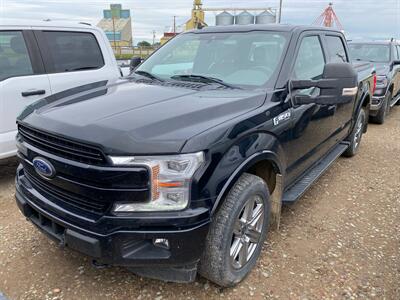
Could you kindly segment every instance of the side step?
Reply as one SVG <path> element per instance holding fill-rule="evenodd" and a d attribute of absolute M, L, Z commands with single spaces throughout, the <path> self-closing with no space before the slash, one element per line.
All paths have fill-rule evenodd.
<path fill-rule="evenodd" d="M 318 163 L 298 181 L 294 185 L 284 192 L 282 201 L 287 203 L 291 203 L 297 201 L 308 189 L 331 165 L 334 161 L 346 151 L 349 146 L 349 142 L 342 142 L 335 147 L 331 152 Z"/>
<path fill-rule="evenodd" d="M 393 100 L 390 105 L 391 108 L 395 106 L 398 101 L 399 103 L 400 99 L 400 95 L 399 95 L 394 99 Z"/>

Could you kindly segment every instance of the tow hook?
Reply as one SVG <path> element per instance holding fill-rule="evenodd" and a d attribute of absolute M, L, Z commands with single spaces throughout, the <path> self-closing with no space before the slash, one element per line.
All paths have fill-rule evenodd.
<path fill-rule="evenodd" d="M 92 266 L 97 269 L 103 269 L 111 267 L 107 264 L 104 264 L 99 262 L 96 260 L 92 260 Z"/>

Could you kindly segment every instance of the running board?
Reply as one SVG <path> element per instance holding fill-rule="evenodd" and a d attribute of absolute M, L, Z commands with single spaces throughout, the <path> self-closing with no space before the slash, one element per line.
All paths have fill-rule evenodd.
<path fill-rule="evenodd" d="M 398 101 L 399 103 L 400 99 L 400 95 L 399 95 L 394 99 L 393 100 L 390 105 L 391 108 L 395 106 Z"/>
<path fill-rule="evenodd" d="M 288 203 L 292 203 L 298 200 L 311 186 L 317 179 L 321 177 L 324 173 L 331 165 L 334 161 L 346 151 L 349 146 L 349 142 L 343 142 L 339 144 L 325 157 L 309 171 L 298 181 L 294 185 L 284 192 L 282 199 L 282 201 Z"/>

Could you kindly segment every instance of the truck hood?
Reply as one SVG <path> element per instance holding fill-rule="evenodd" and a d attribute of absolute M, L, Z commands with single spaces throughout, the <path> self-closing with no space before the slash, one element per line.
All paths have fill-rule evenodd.
<path fill-rule="evenodd" d="M 376 74 L 379 76 L 387 76 L 390 72 L 390 64 L 388 63 L 375 63 L 374 65 L 376 70 Z"/>
<path fill-rule="evenodd" d="M 383 75 L 387 75 L 390 71 L 390 64 L 388 63 L 373 63 L 366 61 L 358 61 L 352 64 L 357 68 L 357 67 L 368 64 L 373 66 L 375 70 L 377 75 L 379 76 Z"/>
<path fill-rule="evenodd" d="M 127 80 L 122 80 L 114 85 L 94 84 L 53 95 L 30 106 L 20 116 L 18 122 L 71 139 L 100 146 L 106 154 L 115 155 L 146 154 L 179 153 L 186 141 L 192 137 L 231 119 L 257 108 L 265 101 L 265 91 L 257 91 L 222 89 L 196 90 L 185 88 L 131 82 Z"/>

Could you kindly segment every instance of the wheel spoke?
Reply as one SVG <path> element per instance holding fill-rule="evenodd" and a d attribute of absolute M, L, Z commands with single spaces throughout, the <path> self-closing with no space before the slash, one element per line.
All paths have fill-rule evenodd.
<path fill-rule="evenodd" d="M 263 215 L 263 209 L 264 209 L 262 204 L 257 204 L 256 208 L 253 210 L 252 217 L 249 223 L 252 226 L 256 227 L 256 225 Z"/>
<path fill-rule="evenodd" d="M 230 250 L 230 255 L 233 261 L 236 260 L 236 259 L 240 252 L 243 246 L 242 240 L 239 238 L 235 238 Z"/>
<path fill-rule="evenodd" d="M 256 228 L 256 227 L 251 226 L 248 231 L 247 234 L 247 235 L 249 238 L 251 243 L 258 243 L 261 235 L 261 231 L 258 231 Z"/>
<path fill-rule="evenodd" d="M 248 259 L 249 247 L 249 241 L 247 240 L 242 243 L 242 246 L 239 253 L 239 262 L 240 266 L 244 266 L 246 263 Z"/>
<path fill-rule="evenodd" d="M 255 201 L 254 199 L 250 199 L 245 206 L 244 210 L 243 217 L 242 217 L 247 223 L 251 221 L 253 214 L 254 205 Z"/>

